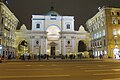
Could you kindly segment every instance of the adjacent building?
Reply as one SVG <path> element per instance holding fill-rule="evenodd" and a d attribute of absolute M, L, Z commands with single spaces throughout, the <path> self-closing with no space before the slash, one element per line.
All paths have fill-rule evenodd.
<path fill-rule="evenodd" d="M 25 25 L 21 26 L 20 30 L 17 30 L 16 33 L 16 42 L 15 44 L 19 55 L 22 54 L 29 53 L 31 55 L 38 55 L 47 54 L 51 56 L 65 55 L 76 54 L 74 55 L 78 54 L 78 47 L 79 41 L 81 41 L 85 43 L 85 45 L 90 45 L 89 44 L 89 36 L 88 32 L 85 31 L 83 26 L 82 25 L 79 29 L 79 31 L 75 31 L 74 28 L 74 16 L 62 16 L 57 13 L 57 12 L 52 9 L 46 14 L 44 15 L 32 15 L 32 29 L 30 30 L 27 29 Z M 87 48 L 88 50 L 89 46 Z"/>
<path fill-rule="evenodd" d="M 107 56 L 112 58 L 119 59 L 120 53 L 120 8 L 104 7 L 98 9 L 100 10 L 90 19 L 86 22 L 86 26 L 89 32 L 90 32 L 90 36 L 91 42 L 90 40 L 91 45 L 91 49 L 93 53 L 95 56 L 99 56 L 100 54 L 103 55 L 107 55 Z"/>
<path fill-rule="evenodd" d="M 2 56 L 4 58 L 8 58 L 8 56 L 9 56 L 13 57 L 15 53 L 15 46 L 14 48 L 15 44 L 14 46 L 15 41 L 15 37 L 16 37 L 15 33 L 16 29 L 17 26 L 19 21 L 15 16 L 8 8 L 1 0 L 0 3 L 0 56 Z"/>

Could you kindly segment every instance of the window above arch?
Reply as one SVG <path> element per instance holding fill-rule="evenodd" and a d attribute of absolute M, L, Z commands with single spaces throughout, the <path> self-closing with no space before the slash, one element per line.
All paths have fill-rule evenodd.
<path fill-rule="evenodd" d="M 66 29 L 70 29 L 70 24 L 67 24 L 66 27 Z"/>
<path fill-rule="evenodd" d="M 36 28 L 40 28 L 40 24 L 38 22 L 36 25 Z"/>

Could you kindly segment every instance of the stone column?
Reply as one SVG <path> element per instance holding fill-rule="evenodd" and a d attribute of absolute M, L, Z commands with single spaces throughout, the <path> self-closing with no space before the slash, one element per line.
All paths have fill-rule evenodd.
<path fill-rule="evenodd" d="M 41 54 L 43 54 L 44 44 L 43 36 L 41 36 Z"/>
<path fill-rule="evenodd" d="M 72 44 L 71 42 L 72 48 L 72 52 L 75 52 L 74 47 L 75 49 L 74 43 L 75 45 L 75 37 L 72 37 Z"/>
<path fill-rule="evenodd" d="M 62 45 L 64 46 L 62 46 L 63 50 L 62 48 L 63 52 L 63 55 L 66 55 L 66 37 L 63 37 L 63 41 Z"/>
<path fill-rule="evenodd" d="M 34 52 L 35 48 L 35 45 L 34 40 L 34 36 L 31 36 L 30 40 L 31 38 L 31 50 L 34 55 L 35 53 L 34 54 L 35 50 Z"/>
<path fill-rule="evenodd" d="M 44 51 L 45 49 L 45 54 L 47 54 L 47 53 L 48 45 L 47 47 L 48 43 L 47 45 L 48 40 L 47 42 L 47 37 L 45 37 L 45 47 Z"/>
<path fill-rule="evenodd" d="M 59 54 L 62 54 L 61 48 L 62 46 L 62 37 L 59 41 Z"/>

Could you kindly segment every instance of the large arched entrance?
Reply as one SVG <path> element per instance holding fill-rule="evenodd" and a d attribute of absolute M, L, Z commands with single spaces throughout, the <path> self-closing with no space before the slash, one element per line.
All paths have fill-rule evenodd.
<path fill-rule="evenodd" d="M 28 42 L 25 40 L 23 40 L 19 43 L 18 48 L 18 53 L 21 54 L 28 53 Z"/>
<path fill-rule="evenodd" d="M 48 46 L 49 50 L 48 48 L 50 56 L 54 56 L 58 54 L 57 50 L 58 52 L 59 50 L 59 46 L 58 48 L 59 44 L 60 35 L 59 31 L 60 33 L 60 29 L 57 25 L 54 24 L 50 25 L 49 26 L 46 31 L 47 31 L 47 41 L 49 45 Z"/>
<path fill-rule="evenodd" d="M 86 44 L 84 42 L 80 40 L 78 43 L 78 52 L 82 52 L 86 51 Z"/>

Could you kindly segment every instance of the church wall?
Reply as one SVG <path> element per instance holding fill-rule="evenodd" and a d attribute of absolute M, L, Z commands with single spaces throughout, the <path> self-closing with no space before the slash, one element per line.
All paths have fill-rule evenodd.
<path fill-rule="evenodd" d="M 63 31 L 74 31 L 74 21 L 73 17 L 71 17 L 65 16 L 67 17 L 62 17 L 62 25 Z M 67 29 L 67 25 L 69 24 L 70 25 L 70 29 Z"/>
<path fill-rule="evenodd" d="M 78 42 L 83 39 L 84 40 L 86 40 L 86 34 L 84 33 L 82 33 L 78 31 L 74 31 L 74 17 L 72 16 L 48 16 L 33 15 L 32 18 L 32 30 L 30 31 L 27 32 L 29 33 L 24 33 L 22 38 L 26 39 L 26 37 L 27 37 L 30 47 L 30 51 L 34 56 L 34 54 L 36 55 L 43 54 L 47 54 L 51 55 L 52 50 L 50 46 L 55 47 L 55 55 L 59 55 L 60 54 L 64 55 L 69 54 L 67 55 L 73 54 L 77 54 L 78 52 Z M 53 33 L 52 32 L 54 28 L 55 32 L 56 31 L 58 30 L 59 32 L 58 28 L 54 27 L 56 26 L 59 27 L 60 31 L 59 37 L 57 33 Z M 40 23 L 38 24 L 40 24 L 40 28 L 36 28 L 36 24 Z M 51 35 L 47 35 L 47 30 L 51 32 L 48 33 L 52 33 Z M 70 24 L 70 29 L 67 29 L 67 24 Z M 52 26 L 52 25 L 56 25 L 52 28 L 49 29 L 47 28 Z M 56 37 L 57 34 L 58 38 L 54 39 Z M 36 42 L 39 41 L 39 42 L 37 45 Z M 49 38 L 53 38 L 53 39 L 49 39 Z M 20 34 L 19 36 L 21 36 Z M 21 32 L 22 34 L 22 31 Z M 49 37 L 50 36 L 52 37 Z"/>
<path fill-rule="evenodd" d="M 45 23 L 45 28 L 47 31 L 47 28 L 51 26 L 52 25 L 58 26 L 61 30 L 61 21 L 59 20 L 60 21 L 56 20 L 53 20 L 49 21 L 51 20 L 46 20 Z"/>
<path fill-rule="evenodd" d="M 34 17 L 37 15 L 33 15 L 32 20 L 32 30 L 35 30 L 44 31 L 44 25 L 45 27 L 44 22 L 45 21 L 44 16 L 42 16 Z M 37 23 L 38 24 L 40 24 L 40 28 L 36 28 Z"/>

